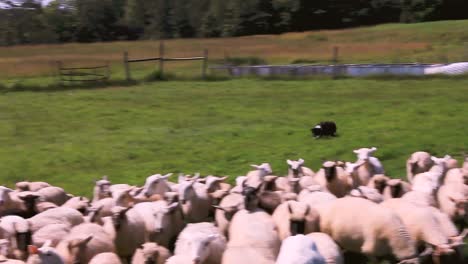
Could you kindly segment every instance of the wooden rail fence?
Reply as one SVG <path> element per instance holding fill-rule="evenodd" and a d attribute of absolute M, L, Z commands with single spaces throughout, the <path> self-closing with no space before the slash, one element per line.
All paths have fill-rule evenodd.
<path fill-rule="evenodd" d="M 105 81 L 109 80 L 110 76 L 110 68 L 108 62 L 104 65 L 87 67 L 64 67 L 62 62 L 58 60 L 57 65 L 59 81 L 63 84 L 70 82 L 92 82 Z"/>
<path fill-rule="evenodd" d="M 164 56 L 165 54 L 164 42 L 161 40 L 159 48 L 159 57 L 148 58 L 134 59 L 129 59 L 129 54 L 126 50 L 123 55 L 123 60 L 125 72 L 126 80 L 130 82 L 131 78 L 130 63 L 146 62 L 151 61 L 159 61 L 159 71 L 162 77 L 164 73 L 164 62 L 168 62 L 187 61 L 202 60 L 201 74 L 203 78 L 206 78 L 207 71 L 208 65 L 208 50 L 204 48 L 203 56 L 193 57 L 181 57 L 167 58 Z"/>

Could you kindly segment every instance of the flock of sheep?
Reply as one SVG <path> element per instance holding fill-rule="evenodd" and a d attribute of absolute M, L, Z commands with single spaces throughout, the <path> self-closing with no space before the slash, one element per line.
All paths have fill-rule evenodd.
<path fill-rule="evenodd" d="M 170 174 L 149 176 L 142 187 L 111 183 L 106 176 L 96 182 L 91 202 L 86 197 L 74 197 L 62 189 L 43 182 L 17 182 L 15 191 L 0 185 L 0 263 L 86 264 L 114 264 L 123 263 L 146 264 L 174 263 L 201 264 L 264 264 L 268 263 L 287 264 L 364 263 L 368 261 L 388 260 L 392 263 L 466 263 L 461 253 L 464 239 L 468 232 L 464 227 L 468 220 L 468 157 L 459 168 L 457 161 L 449 156 L 437 159 L 426 152 L 414 152 L 407 160 L 407 181 L 387 177 L 381 163 L 373 154 L 377 148 L 362 148 L 354 151 L 357 155 L 357 162 L 328 161 L 316 172 L 304 166 L 304 160 L 288 161 L 288 175 L 284 177 L 273 176 L 270 164 L 252 165 L 253 169 L 244 176 L 236 177 L 235 186 L 223 182 L 227 177 L 179 175 L 177 183 L 167 181 Z"/>

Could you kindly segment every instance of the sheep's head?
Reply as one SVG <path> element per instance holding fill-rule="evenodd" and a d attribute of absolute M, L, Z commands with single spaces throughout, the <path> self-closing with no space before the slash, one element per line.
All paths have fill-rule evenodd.
<path fill-rule="evenodd" d="M 287 201 L 287 206 L 289 214 L 290 230 L 292 236 L 299 234 L 304 234 L 305 232 L 305 226 L 306 218 L 310 211 L 310 206 L 306 204 L 304 204 L 294 201 L 289 201 L 288 203 Z"/>
<path fill-rule="evenodd" d="M 114 192 L 113 197 L 114 200 L 116 205 L 119 206 L 126 207 L 131 206 L 135 203 L 134 198 L 131 194 L 135 189 L 135 187 L 133 187 L 122 191 L 118 191 Z"/>
<path fill-rule="evenodd" d="M 98 188 L 101 198 L 106 197 L 111 197 L 110 186 L 111 186 L 111 182 L 109 181 L 107 176 L 103 176 L 102 179 L 98 180 L 95 181 L 95 186 Z"/>
<path fill-rule="evenodd" d="M 404 194 L 403 191 L 403 184 L 401 179 L 392 179 L 387 181 L 387 185 L 390 189 L 390 191 L 391 197 L 395 198 L 399 198 L 400 197 Z"/>
<path fill-rule="evenodd" d="M 268 175 L 272 173 L 272 169 L 269 163 L 263 163 L 259 165 L 252 164 L 251 167 L 256 168 L 254 169 L 259 170 L 261 171 L 263 176 Z"/>
<path fill-rule="evenodd" d="M 244 208 L 247 210 L 253 210 L 257 208 L 258 202 L 258 195 L 259 191 L 261 188 L 262 184 L 260 184 L 257 188 L 249 186 L 246 186 L 245 182 L 244 181 L 243 191 L 242 189 L 242 194 L 244 197 Z"/>
<path fill-rule="evenodd" d="M 377 149 L 376 147 L 371 147 L 373 148 L 363 148 L 357 149 L 353 151 L 357 156 L 358 160 L 368 160 Z"/>
<path fill-rule="evenodd" d="M 190 180 L 186 180 L 184 176 L 179 176 L 178 187 L 178 198 L 180 202 L 183 206 L 188 201 L 190 201 L 195 194 L 194 185 L 196 181 L 197 178 L 193 178 Z"/>
<path fill-rule="evenodd" d="M 218 177 L 210 175 L 205 178 L 205 185 L 207 189 L 207 192 L 210 193 L 214 192 L 219 189 L 220 189 L 220 183 L 226 180 L 227 178 L 227 176 L 223 177 Z"/>
<path fill-rule="evenodd" d="M 164 228 L 168 226 L 169 225 L 170 217 L 177 209 L 180 203 L 176 202 L 163 207 L 153 213 L 155 222 L 154 230 L 157 234 L 163 232 Z"/>
<path fill-rule="evenodd" d="M 332 161 L 327 161 L 325 162 L 324 162 L 322 167 L 324 170 L 327 181 L 332 181 L 336 176 L 336 163 Z"/>
<path fill-rule="evenodd" d="M 345 172 L 349 175 L 351 175 L 355 173 L 360 166 L 364 164 L 364 161 L 354 163 L 348 162 L 345 163 L 345 168 L 344 166 Z"/>
<path fill-rule="evenodd" d="M 296 160 L 298 161 L 290 160 L 288 158 L 287 163 L 288 165 L 290 170 L 293 172 L 293 176 L 295 177 L 299 177 L 300 172 L 302 165 L 303 167 L 304 161 L 303 159 Z"/>
<path fill-rule="evenodd" d="M 204 263 L 208 256 L 211 254 L 209 245 L 216 239 L 220 236 L 216 234 L 212 234 L 202 238 L 197 238 L 190 241 L 187 243 L 191 244 L 190 249 L 191 247 L 191 252 L 188 252 L 190 255 L 191 260 L 193 264 L 199 264 Z"/>
<path fill-rule="evenodd" d="M 152 175 L 146 178 L 145 184 L 142 191 L 143 191 L 143 194 L 147 197 L 149 197 L 154 194 L 154 190 L 158 187 L 158 184 L 165 184 L 162 182 L 164 182 L 173 174 L 171 173 L 164 175 L 158 174 Z"/>
<path fill-rule="evenodd" d="M 160 246 L 155 243 L 151 242 L 150 242 L 140 245 L 139 249 L 140 249 L 144 259 L 144 262 L 142 263 L 149 264 L 156 264 L 158 260 L 160 254 L 159 249 L 160 251 Z"/>
<path fill-rule="evenodd" d="M 382 194 L 388 183 L 389 179 L 388 177 L 381 174 L 378 174 L 373 176 L 372 180 L 374 183 L 374 188 L 377 190 Z"/>
<path fill-rule="evenodd" d="M 30 182 L 26 181 L 21 181 L 23 182 L 17 182 L 15 185 L 17 190 L 22 191 L 30 191 Z"/>
<path fill-rule="evenodd" d="M 112 221 L 114 226 L 117 231 L 119 230 L 122 224 L 122 222 L 126 220 L 126 213 L 133 207 L 125 207 L 119 206 L 115 206 L 111 209 L 112 215 Z"/>

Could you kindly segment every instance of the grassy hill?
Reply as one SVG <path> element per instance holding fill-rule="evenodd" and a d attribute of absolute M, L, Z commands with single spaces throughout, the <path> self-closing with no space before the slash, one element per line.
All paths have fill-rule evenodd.
<path fill-rule="evenodd" d="M 265 35 L 231 38 L 201 39 L 178 39 L 166 41 L 167 56 L 199 56 L 206 47 L 209 51 L 210 61 L 215 62 L 227 57 L 258 57 L 271 64 L 283 64 L 298 61 L 314 63 L 326 63 L 330 61 L 333 47 L 338 45 L 340 62 L 344 63 L 393 62 L 448 62 L 468 60 L 468 20 L 444 21 L 414 24 L 390 24 L 352 29 L 315 31 L 277 35 Z M 6 47 L 0 47 L 0 80 L 28 77 L 54 76 L 55 72 L 55 62 L 59 60 L 69 66 L 101 64 L 107 60 L 113 66 L 113 79 L 121 79 L 123 75 L 122 55 L 124 51 L 128 51 L 131 58 L 158 56 L 158 41 L 123 41 L 104 43 L 45 45 Z M 168 64 L 169 71 L 181 75 L 199 75 L 200 62 L 188 63 Z M 135 78 L 141 78 L 157 68 L 155 63 L 144 63 L 132 66 Z"/>
<path fill-rule="evenodd" d="M 376 146 L 380 149 L 375 153 L 382 161 L 389 175 L 399 177 L 405 176 L 405 159 L 414 151 L 425 150 L 440 156 L 449 153 L 458 158 L 468 149 L 466 114 L 468 110 L 468 79 L 394 80 L 349 80 L 267 81 L 243 79 L 219 82 L 197 82 L 179 81 L 154 83 L 130 87 L 120 87 L 92 90 L 74 90 L 55 92 L 20 92 L 0 94 L 0 180 L 4 186 L 22 180 L 45 180 L 65 188 L 72 193 L 90 195 L 94 178 L 108 174 L 113 182 L 126 182 L 142 185 L 146 176 L 156 173 L 178 172 L 238 176 L 247 172 L 251 163 L 270 162 L 275 172 L 280 175 L 286 173 L 286 159 L 304 158 L 307 165 L 316 170 L 324 159 L 355 160 L 353 148 Z M 337 121 L 339 138 L 315 140 L 310 135 L 309 127 L 321 120 Z"/>

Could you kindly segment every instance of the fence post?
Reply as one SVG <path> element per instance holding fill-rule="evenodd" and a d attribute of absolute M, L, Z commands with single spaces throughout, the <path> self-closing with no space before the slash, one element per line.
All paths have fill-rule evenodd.
<path fill-rule="evenodd" d="M 159 55 L 160 59 L 159 62 L 159 70 L 161 78 L 163 78 L 164 72 L 164 41 L 162 40 L 160 42 L 159 51 Z"/>
<path fill-rule="evenodd" d="M 126 81 L 130 81 L 131 80 L 129 64 L 128 59 L 128 53 L 126 50 L 123 55 L 124 70 L 125 70 Z"/>
<path fill-rule="evenodd" d="M 204 49 L 203 61 L 202 68 L 202 78 L 205 79 L 206 79 L 206 75 L 208 63 L 208 49 Z"/>

